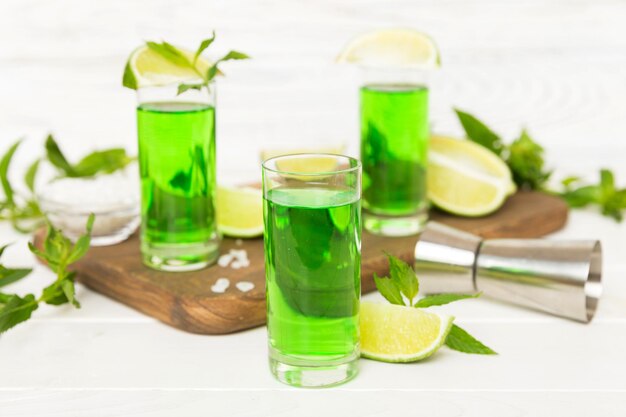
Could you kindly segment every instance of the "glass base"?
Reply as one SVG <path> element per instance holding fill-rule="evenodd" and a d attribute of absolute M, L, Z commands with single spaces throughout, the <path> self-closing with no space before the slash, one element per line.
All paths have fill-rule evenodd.
<path fill-rule="evenodd" d="M 218 242 L 209 242 L 202 244 L 150 244 L 142 243 L 141 248 L 143 263 L 149 267 L 158 270 L 172 272 L 179 272 L 200 270 L 215 263 L 219 255 L 219 246 Z"/>
<path fill-rule="evenodd" d="M 342 384 L 354 378 L 358 373 L 358 360 L 359 358 L 358 349 L 351 356 L 342 358 L 335 361 L 316 361 L 312 359 L 308 360 L 301 359 L 297 360 L 280 354 L 270 347 L 270 355 L 269 362 L 271 371 L 278 381 L 291 386 L 307 388 L 313 388 L 330 387 Z"/>
<path fill-rule="evenodd" d="M 428 219 L 428 209 L 423 210 L 410 216 L 388 216 L 366 212 L 363 215 L 365 229 L 370 233 L 383 236 L 397 237 L 414 235 L 422 232 Z"/>

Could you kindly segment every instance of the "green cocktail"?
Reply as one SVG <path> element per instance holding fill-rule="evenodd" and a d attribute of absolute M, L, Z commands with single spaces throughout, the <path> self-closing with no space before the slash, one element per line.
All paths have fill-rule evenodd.
<path fill-rule="evenodd" d="M 279 380 L 295 386 L 326 386 L 343 382 L 356 375 L 359 352 L 359 331 L 358 316 L 360 293 L 360 245 L 361 231 L 359 169 L 358 162 L 347 157 L 331 156 L 325 157 L 350 162 L 344 173 L 292 175 L 281 176 L 272 164 L 288 158 L 306 158 L 306 154 L 275 158 L 264 163 L 264 200 L 267 318 L 271 369 Z"/>
<path fill-rule="evenodd" d="M 137 112 L 142 198 L 142 214 L 141 247 L 144 263 L 153 268 L 176 271 L 199 269 L 215 261 L 218 254 L 219 238 L 216 225 L 215 202 L 216 177 L 215 162 L 215 109 L 212 101 L 204 99 L 200 101 L 140 101 Z"/>
<path fill-rule="evenodd" d="M 401 235 L 412 234 L 420 231 L 427 218 L 426 178 L 427 154 L 429 133 L 428 116 L 428 89 L 422 85 L 402 84 L 374 84 L 361 87 L 361 158 L 363 166 L 363 204 L 365 211 L 365 228 L 375 233 L 393 235 Z"/>

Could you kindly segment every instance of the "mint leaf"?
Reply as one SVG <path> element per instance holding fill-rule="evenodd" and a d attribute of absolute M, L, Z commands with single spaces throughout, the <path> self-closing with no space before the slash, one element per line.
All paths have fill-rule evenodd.
<path fill-rule="evenodd" d="M 23 297 L 16 295 L 5 296 L 1 299 L 3 306 L 0 310 L 0 333 L 3 333 L 16 325 L 29 319 L 34 311 L 38 308 L 38 303 L 33 294 L 29 294 Z"/>
<path fill-rule="evenodd" d="M 482 122 L 472 115 L 455 108 L 455 111 L 460 122 L 465 131 L 467 138 L 483 146 L 498 155 L 502 155 L 505 148 L 501 138 Z"/>
<path fill-rule="evenodd" d="M 66 176 L 71 177 L 79 176 L 71 164 L 67 160 L 65 156 L 60 149 L 57 143 L 52 135 L 48 135 L 45 145 L 46 150 L 47 154 L 47 158 L 54 166 L 63 171 Z"/>
<path fill-rule="evenodd" d="M 204 85 L 202 84 L 179 84 L 178 87 L 177 91 L 177 95 L 180 95 L 189 90 L 196 90 L 200 91 Z"/>
<path fill-rule="evenodd" d="M 463 329 L 457 325 L 453 324 L 445 343 L 450 348 L 460 352 L 472 354 L 483 354 L 488 355 L 497 354 L 497 353 L 476 339 Z"/>
<path fill-rule="evenodd" d="M 79 302 L 75 299 L 75 288 L 73 278 L 73 274 L 71 274 L 71 278 L 67 278 L 61 281 L 61 287 L 66 297 L 73 306 L 77 308 L 81 307 Z"/>
<path fill-rule="evenodd" d="M 403 298 L 397 285 L 393 280 L 387 277 L 379 277 L 374 273 L 374 281 L 377 288 L 383 297 L 393 304 L 400 305 L 405 305 Z"/>
<path fill-rule="evenodd" d="M 422 298 L 417 301 L 414 305 L 414 307 L 419 308 L 425 308 L 427 307 L 444 305 L 455 301 L 472 298 L 478 298 L 482 293 L 472 294 L 464 294 L 445 293 L 441 294 L 428 295 Z"/>
<path fill-rule="evenodd" d="M 218 65 L 222 62 L 230 60 L 236 60 L 249 59 L 250 57 L 243 53 L 236 51 L 231 50 L 223 57 L 217 60 L 207 71 L 205 78 L 207 83 L 211 81 L 217 74 L 222 74 L 218 67 Z"/>
<path fill-rule="evenodd" d="M 390 276 L 403 295 L 409 300 L 409 305 L 412 305 L 413 301 L 419 290 L 419 284 L 415 273 L 409 264 L 394 256 L 386 252 L 390 266 Z"/>
<path fill-rule="evenodd" d="M 65 304 L 69 301 L 62 287 L 62 281 L 56 281 L 50 285 L 43 290 L 41 300 L 47 304 L 56 306 Z"/>
<path fill-rule="evenodd" d="M 86 233 L 78 238 L 74 246 L 71 251 L 70 255 L 68 259 L 68 264 L 74 263 L 82 258 L 88 252 L 90 245 L 91 231 L 92 233 L 93 225 L 95 220 L 95 216 L 92 212 L 89 217 L 87 222 L 86 229 Z"/>
<path fill-rule="evenodd" d="M 544 162 L 543 155 L 544 149 L 532 139 L 526 130 L 523 130 L 519 138 L 514 141 L 509 147 L 509 155 L 506 161 L 512 172 L 514 181 L 519 187 L 536 190 L 537 189 L 542 189 L 544 185 L 551 175 L 551 172 L 544 171 Z"/>
<path fill-rule="evenodd" d="M 100 173 L 105 173 L 109 174 L 126 167 L 133 159 L 127 155 L 126 150 L 121 148 L 113 148 L 106 150 L 96 151 L 89 154 L 82 159 L 73 167 L 78 177 L 90 177 Z"/>
<path fill-rule="evenodd" d="M 12 145 L 4 155 L 0 161 L 0 183 L 2 187 L 4 194 L 6 202 L 5 203 L 7 207 L 15 207 L 14 192 L 13 188 L 10 183 L 8 177 L 8 171 L 13 157 L 16 151 L 21 144 L 21 140 L 18 140 Z"/>
<path fill-rule="evenodd" d="M 32 269 L 24 268 L 6 268 L 0 265 L 0 287 L 3 287 L 12 283 L 16 282 L 25 277 L 29 275 L 32 271 Z"/>
<path fill-rule="evenodd" d="M 207 39 L 203 40 L 200 45 L 196 51 L 193 62 L 194 66 L 195 65 L 198 59 L 204 50 L 205 50 L 214 42 L 215 38 L 215 31 L 212 32 L 212 37 Z"/>
<path fill-rule="evenodd" d="M 32 193 L 34 193 L 35 189 L 35 183 L 36 177 L 39 167 L 41 161 L 42 160 L 38 159 L 31 164 L 26 173 L 24 179 L 24 181 L 27 186 L 31 192 Z"/>

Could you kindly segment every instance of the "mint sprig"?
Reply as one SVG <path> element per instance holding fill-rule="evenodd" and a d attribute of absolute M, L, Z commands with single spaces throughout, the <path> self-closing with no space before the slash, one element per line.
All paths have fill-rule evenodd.
<path fill-rule="evenodd" d="M 610 170 L 602 169 L 600 172 L 600 180 L 598 184 L 592 185 L 583 185 L 581 180 L 576 177 L 569 177 L 562 181 L 564 190 L 560 194 L 571 207 L 579 208 L 595 205 L 599 207 L 603 215 L 610 217 L 619 222 L 623 221 L 624 213 L 626 209 L 626 188 L 618 189 L 615 184 L 614 175 Z"/>
<path fill-rule="evenodd" d="M 543 147 L 533 140 L 527 131 L 523 130 L 517 139 L 508 145 L 491 129 L 485 123 L 470 114 L 455 108 L 455 111 L 468 139 L 481 145 L 496 154 L 509 166 L 515 182 L 521 189 L 540 190 L 561 197 L 573 208 L 579 208 L 591 206 L 597 206 L 602 214 L 619 222 L 623 220 L 626 209 L 626 188 L 616 188 L 613 172 L 603 168 L 600 172 L 600 181 L 596 184 L 585 184 L 576 176 L 569 177 L 562 181 L 562 190 L 552 190 L 546 185 L 553 173 L 545 168 L 544 151 Z"/>
<path fill-rule="evenodd" d="M 49 266 L 56 274 L 56 278 L 54 282 L 43 289 L 41 294 L 37 299 L 33 293 L 22 296 L 0 292 L 0 334 L 29 319 L 34 311 L 38 309 L 40 303 L 44 303 L 52 305 L 59 305 L 70 303 L 76 308 L 80 308 L 80 304 L 76 298 L 74 285 L 75 273 L 67 269 L 74 263 L 81 259 L 87 252 L 89 248 L 91 232 L 95 218 L 92 213 L 87 221 L 85 234 L 80 237 L 74 245 L 60 230 L 58 230 L 48 223 L 48 231 L 41 250 L 29 242 L 29 249 L 40 258 L 46 261 Z M 29 275 L 33 269 L 20 268 L 16 269 L 10 269 L 0 265 L 0 287 L 13 283 Z M 7 246 L 0 248 L 0 256 L 1 256 Z"/>
<path fill-rule="evenodd" d="M 420 308 L 444 305 L 456 301 L 472 298 L 477 298 L 483 293 L 471 294 L 440 294 L 428 295 L 413 301 L 419 290 L 419 279 L 409 264 L 386 252 L 390 266 L 390 277 L 379 277 L 374 273 L 374 281 L 377 288 L 383 297 L 392 304 Z M 466 353 L 483 354 L 498 354 L 476 339 L 457 325 L 453 325 L 445 343 L 449 348 Z"/>
<path fill-rule="evenodd" d="M 223 75 L 223 73 L 219 68 L 219 64 L 231 60 L 239 60 L 251 58 L 246 54 L 238 51 L 232 50 L 225 55 L 215 61 L 208 69 L 204 70 L 198 65 L 198 61 L 203 52 L 209 48 L 215 40 L 215 33 L 214 30 L 210 38 L 204 39 L 196 49 L 193 57 L 188 56 L 184 51 L 165 41 L 158 42 L 146 41 L 146 46 L 166 60 L 174 65 L 191 70 L 197 77 L 197 82 L 183 82 L 178 85 L 177 95 L 179 95 L 189 90 L 200 90 L 203 88 L 208 88 L 212 80 L 218 75 Z M 123 86 L 132 89 L 138 89 L 137 81 L 129 64 L 127 64 L 124 73 L 123 82 Z"/>

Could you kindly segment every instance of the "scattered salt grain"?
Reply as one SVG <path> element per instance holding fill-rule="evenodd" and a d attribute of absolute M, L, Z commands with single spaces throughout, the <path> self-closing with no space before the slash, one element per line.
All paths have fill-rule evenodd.
<path fill-rule="evenodd" d="M 236 282 L 236 288 L 242 292 L 247 292 L 251 290 L 255 287 L 254 283 L 246 281 Z"/>
<path fill-rule="evenodd" d="M 218 260 L 218 265 L 224 268 L 230 265 L 231 269 L 237 269 L 244 268 L 250 266 L 250 262 L 247 253 L 246 249 L 231 249 L 228 253 L 221 256 Z"/>
<path fill-rule="evenodd" d="M 218 260 L 218 265 L 221 267 L 227 267 L 233 258 L 233 255 L 229 253 L 230 254 L 225 254 L 221 256 L 220 257 Z"/>
<path fill-rule="evenodd" d="M 236 239 L 235 243 L 237 246 L 241 246 L 243 243 L 244 242 L 240 239 Z"/>
<path fill-rule="evenodd" d="M 211 290 L 215 293 L 224 293 L 229 286 L 231 281 L 227 278 L 219 278 L 211 288 Z"/>

